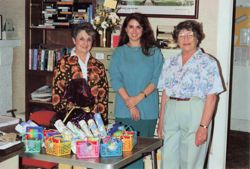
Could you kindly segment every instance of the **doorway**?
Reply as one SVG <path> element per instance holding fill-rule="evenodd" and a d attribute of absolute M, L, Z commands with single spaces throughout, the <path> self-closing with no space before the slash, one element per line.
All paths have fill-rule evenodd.
<path fill-rule="evenodd" d="M 234 26 L 233 24 L 234 29 L 233 36 L 234 42 L 232 45 L 233 51 L 231 65 L 232 63 L 231 92 L 231 99 L 229 121 L 229 126 L 227 148 L 227 153 L 226 168 L 240 168 L 245 169 L 250 168 L 249 154 L 250 150 L 249 148 L 250 142 L 250 92 L 249 88 L 250 84 L 250 2 L 245 0 L 236 0 L 234 3 L 234 8 L 235 14 L 233 19 Z"/>

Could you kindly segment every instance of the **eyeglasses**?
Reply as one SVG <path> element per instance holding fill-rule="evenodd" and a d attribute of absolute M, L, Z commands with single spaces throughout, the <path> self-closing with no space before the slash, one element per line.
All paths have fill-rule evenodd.
<path fill-rule="evenodd" d="M 194 34 L 179 34 L 178 37 L 178 39 L 182 40 L 186 38 L 188 39 L 192 39 L 194 36 Z"/>

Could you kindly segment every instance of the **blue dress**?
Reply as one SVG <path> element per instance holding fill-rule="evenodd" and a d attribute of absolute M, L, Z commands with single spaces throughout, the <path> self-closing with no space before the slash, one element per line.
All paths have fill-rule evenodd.
<path fill-rule="evenodd" d="M 151 48 L 150 51 L 153 54 L 150 56 L 145 56 L 142 52 L 141 47 L 130 47 L 126 45 L 122 45 L 124 46 L 117 47 L 114 52 L 111 59 L 109 71 L 111 79 L 112 88 L 116 91 L 121 88 L 125 88 L 129 96 L 136 96 L 142 91 L 151 83 L 157 88 L 158 81 L 162 67 L 164 59 L 161 52 L 159 48 Z M 139 109 L 141 119 L 147 120 L 154 119 L 158 118 L 159 107 L 158 98 L 158 92 L 156 88 L 146 99 L 144 99 L 137 105 L 138 111 Z M 118 93 L 115 100 L 115 117 L 122 118 L 130 118 L 130 112 L 125 103 Z"/>
<path fill-rule="evenodd" d="M 156 48 L 151 48 L 150 50 L 151 56 L 145 56 L 142 51 L 141 47 L 131 47 L 124 45 L 115 49 L 111 61 L 109 71 L 111 79 L 111 84 L 116 93 L 120 88 L 124 88 L 127 92 L 129 96 L 136 96 L 142 91 L 151 83 L 157 88 L 158 81 L 164 60 L 162 55 L 160 49 Z M 140 120 L 136 121 L 132 120 L 130 116 L 130 112 L 125 103 L 121 97 L 118 93 L 116 94 L 115 105 L 115 116 L 117 122 L 122 122 L 126 124 L 130 125 L 138 132 L 140 136 L 149 137 L 153 137 L 158 116 L 159 109 L 158 96 L 158 92 L 156 88 L 152 93 L 145 98 L 139 103 L 136 106 L 140 113 Z M 144 169 L 143 160 L 137 160 L 137 161 L 127 166 L 126 169 Z"/>

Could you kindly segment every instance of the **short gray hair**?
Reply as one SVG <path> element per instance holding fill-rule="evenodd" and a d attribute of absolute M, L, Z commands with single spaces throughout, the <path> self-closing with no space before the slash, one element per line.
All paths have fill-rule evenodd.
<path fill-rule="evenodd" d="M 88 22 L 85 22 L 81 24 L 74 25 L 71 33 L 72 38 L 76 39 L 76 38 L 80 31 L 84 30 L 88 35 L 92 37 L 92 41 L 94 41 L 96 37 L 96 31 L 92 25 L 92 24 Z"/>

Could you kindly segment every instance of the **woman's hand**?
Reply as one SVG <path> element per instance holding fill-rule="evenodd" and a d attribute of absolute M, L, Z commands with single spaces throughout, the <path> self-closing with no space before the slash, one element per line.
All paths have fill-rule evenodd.
<path fill-rule="evenodd" d="M 163 120 L 159 119 L 157 130 L 157 133 L 159 138 L 163 138 L 164 134 L 163 136 L 163 126 L 162 121 Z"/>
<path fill-rule="evenodd" d="M 214 111 L 216 104 L 217 99 L 217 95 L 214 93 L 215 94 L 210 94 L 206 96 L 206 98 L 204 110 L 202 117 L 200 121 L 200 124 L 206 124 L 204 125 L 208 126 L 213 116 Z M 208 128 L 200 127 L 199 127 L 196 133 L 196 137 L 195 142 L 196 146 L 198 146 L 202 144 L 207 141 L 208 133 Z"/>
<path fill-rule="evenodd" d="M 199 127 L 196 133 L 196 135 L 195 142 L 196 146 L 200 146 L 201 145 L 207 141 L 208 129 L 207 128 Z"/>
<path fill-rule="evenodd" d="M 139 110 L 135 107 L 133 107 L 128 110 L 130 110 L 131 118 L 131 119 L 136 121 L 140 120 L 140 114 Z"/>
<path fill-rule="evenodd" d="M 125 101 L 125 103 L 129 109 L 135 107 L 144 97 L 144 96 L 141 92 L 140 94 L 136 96 L 128 97 Z"/>

